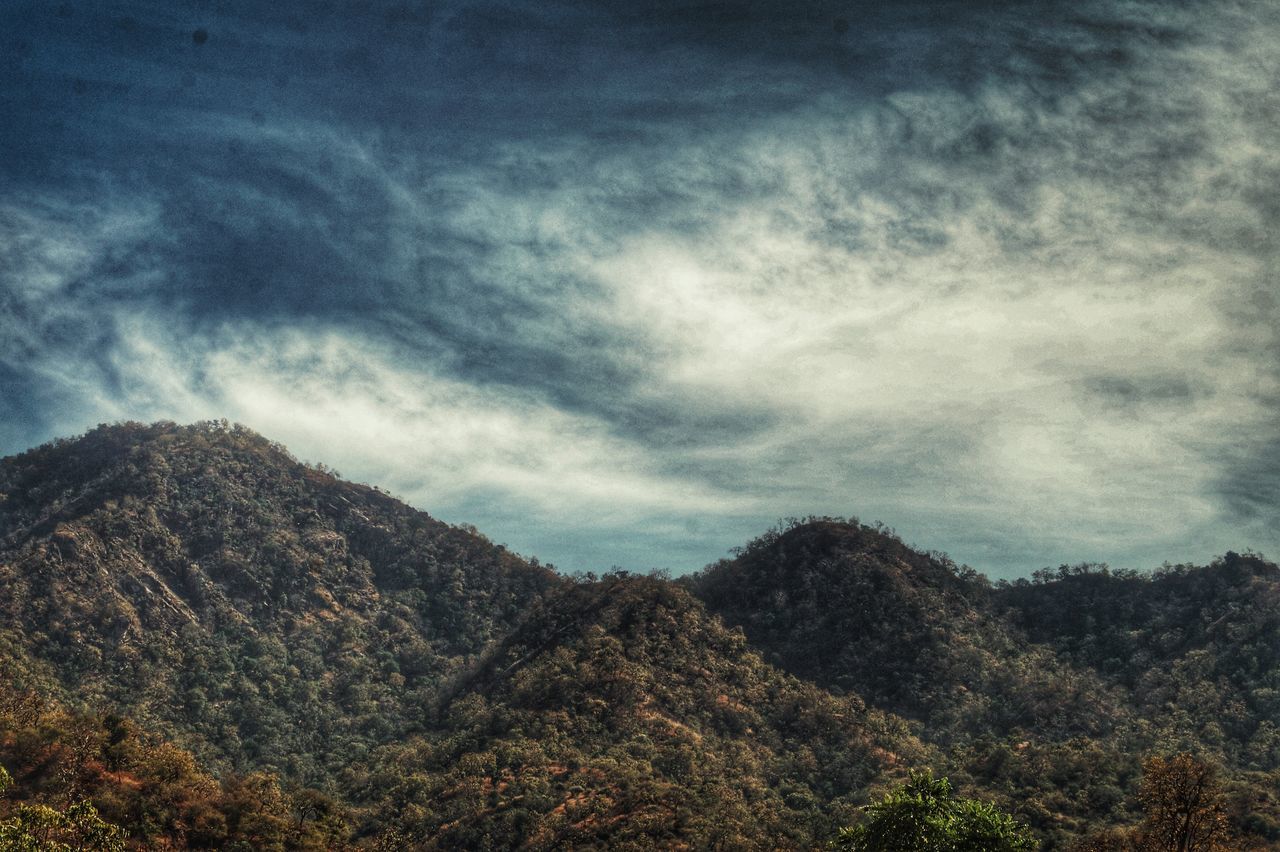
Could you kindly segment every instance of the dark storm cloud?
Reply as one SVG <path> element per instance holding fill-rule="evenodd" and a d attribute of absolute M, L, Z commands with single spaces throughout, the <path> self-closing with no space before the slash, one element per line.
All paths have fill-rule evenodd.
<path fill-rule="evenodd" d="M 1277 12 L 1266 4 L 954 3 L 136 3 L 9 4 L 0 67 L 0 378 L 6 451 L 113 417 L 233 417 L 359 478 L 387 483 L 419 504 L 572 567 L 701 563 L 783 515 L 828 511 L 883 518 L 922 543 L 1001 571 L 1087 557 L 1150 563 L 1274 543 L 1275 490 L 1267 487 L 1278 417 L 1274 283 L 1280 159 L 1270 151 L 1280 117 Z"/>

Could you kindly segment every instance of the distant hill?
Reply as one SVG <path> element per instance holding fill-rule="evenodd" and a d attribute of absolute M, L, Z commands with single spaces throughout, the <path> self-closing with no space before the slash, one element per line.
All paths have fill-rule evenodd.
<path fill-rule="evenodd" d="M 467 529 L 443 524 L 379 491 L 296 461 L 284 448 L 238 425 L 110 425 L 0 461 L 0 764 L 16 781 L 8 802 L 89 800 L 142 848 L 642 848 L 812 849 L 858 818 L 859 807 L 918 768 L 949 775 L 963 794 L 992 800 L 1033 827 L 1045 849 L 1065 849 L 1092 829 L 1134 823 L 1143 757 L 1189 750 L 1221 767 L 1242 849 L 1280 847 L 1280 569 L 1257 556 L 1229 554 L 1210 566 L 1166 568 L 1148 575 L 1080 565 L 1001 584 L 861 523 L 818 517 L 776 529 L 700 573 L 676 580 L 620 574 L 572 581 Z"/>
<path fill-rule="evenodd" d="M 1180 749 L 1205 754 L 1237 773 L 1243 790 L 1263 785 L 1271 798 L 1240 805 L 1262 837 L 1280 845 L 1280 702 L 1280 568 L 1258 557 L 1229 554 L 1212 565 L 1167 567 L 1149 575 L 1084 565 L 1036 572 L 1033 579 L 997 584 L 939 554 L 920 554 L 886 531 L 851 521 L 812 519 L 773 531 L 684 582 L 730 625 L 739 625 L 764 656 L 794 674 L 835 690 L 854 689 L 869 703 L 917 721 L 922 738 L 948 748 L 951 773 L 979 790 L 1004 794 L 1009 807 L 1060 844 L 1094 824 L 1134 818 L 1134 788 L 1140 755 Z"/>
<path fill-rule="evenodd" d="M 1053 647 L 1062 658 L 1123 691 L 1135 717 L 1152 720 L 1164 736 L 1222 751 L 1232 764 L 1268 771 L 1280 767 L 1280 584 L 1280 567 L 1257 556 L 1229 553 L 1207 566 L 1166 566 L 1151 574 L 1111 571 L 1099 565 L 1039 572 L 1034 582 L 1021 581 L 998 588 L 993 603 L 1031 639 Z"/>
<path fill-rule="evenodd" d="M 1108 688 L 1090 669 L 1074 670 L 1047 646 L 1033 642 L 1022 629 L 1005 618 L 990 584 L 973 570 L 962 570 L 944 557 L 916 552 L 889 533 L 854 522 L 817 518 L 756 539 L 732 559 L 721 561 L 690 579 L 691 589 L 730 625 L 740 625 L 752 643 L 788 671 L 832 689 L 855 690 L 873 704 L 922 722 L 937 740 L 1029 727 L 1058 738 L 1108 732 L 1119 720 L 1119 695 L 1107 696 Z"/>

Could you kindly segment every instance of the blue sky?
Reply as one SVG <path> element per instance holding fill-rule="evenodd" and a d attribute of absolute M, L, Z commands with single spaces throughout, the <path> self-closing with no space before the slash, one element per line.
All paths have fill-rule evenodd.
<path fill-rule="evenodd" d="M 1280 6 L 1269 2 L 704 3 L 136 2 L 92 4 L 7 1 L 0 15 L 0 454 L 116 420 L 229 418 L 429 511 L 567 569 L 701 567 L 788 515 L 858 515 L 998 577 L 1085 559 L 1132 567 L 1205 560 L 1228 549 L 1280 551 Z"/>

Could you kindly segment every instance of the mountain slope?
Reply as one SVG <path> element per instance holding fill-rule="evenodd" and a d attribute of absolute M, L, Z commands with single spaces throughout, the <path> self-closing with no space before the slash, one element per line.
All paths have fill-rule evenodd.
<path fill-rule="evenodd" d="M 807 848 L 853 818 L 872 787 L 934 757 L 901 721 L 850 696 L 837 698 L 768 666 L 682 588 L 660 579 L 612 576 L 593 583 L 571 583 L 468 532 L 439 523 L 379 493 L 298 463 L 281 448 L 238 426 L 110 426 L 0 462 L 0 617 L 10 640 L 6 650 L 73 704 L 122 710 L 221 767 L 279 772 L 288 783 L 318 783 L 365 812 L 360 833 L 369 841 L 430 847 L 581 846 Z"/>
<path fill-rule="evenodd" d="M 1095 826 L 1135 821 L 1141 755 L 1182 750 L 1203 755 L 1224 769 L 1233 786 L 1238 830 L 1280 846 L 1280 817 L 1272 795 L 1257 792 L 1280 779 L 1280 568 L 1259 558 L 1230 555 L 1211 566 L 1170 568 L 1151 575 L 1082 568 L 1037 573 L 1037 580 L 996 586 L 941 557 L 916 552 L 882 530 L 832 519 L 810 519 L 764 535 L 735 555 L 684 581 L 725 623 L 741 626 L 751 644 L 786 670 L 833 689 L 856 688 L 868 703 L 916 720 L 921 737 L 948 748 L 946 771 L 978 795 L 992 795 L 1036 828 L 1047 848 L 1062 848 Z"/>
<path fill-rule="evenodd" d="M 301 465 L 278 446 L 238 426 L 129 425 L 99 428 L 75 442 L 58 442 L 0 462 L 0 618 L 26 654 L 56 664 L 62 694 L 78 703 L 119 705 L 186 742 L 205 758 L 241 767 L 276 768 L 298 778 L 326 778 L 377 744 L 399 738 L 414 725 L 437 685 L 492 639 L 507 632 L 530 602 L 559 582 L 552 571 L 527 563 L 476 534 L 440 523 L 371 488 L 340 481 L 325 471 Z"/>
<path fill-rule="evenodd" d="M 856 697 L 837 698 L 770 667 L 748 648 L 742 633 L 728 630 L 684 590 L 660 579 L 613 575 L 552 593 L 536 613 L 481 661 L 446 702 L 435 732 L 383 751 L 361 787 L 363 799 L 379 807 L 378 825 L 393 825 L 427 848 L 652 848 L 811 849 L 851 820 L 873 784 L 930 760 L 931 751 L 909 734 L 901 720 L 868 707 Z"/>
<path fill-rule="evenodd" d="M 1234 826 L 1256 849 L 1280 848 L 1280 569 L 1258 557 L 1229 555 L 1210 567 L 1165 569 L 1152 576 L 1078 567 L 998 586 L 940 556 L 917 553 L 890 534 L 852 522 L 816 518 L 768 533 L 731 558 L 678 581 L 613 573 L 597 581 L 570 581 L 463 528 L 450 527 L 369 487 L 344 482 L 244 428 L 212 424 L 114 425 L 0 461 L 0 765 L 18 781 L 0 816 L 17 800 L 67 802 L 83 796 L 127 828 L 138 847 L 215 848 L 238 842 L 284 850 L 352 842 L 374 848 L 812 848 L 858 817 L 858 807 L 913 768 L 949 774 L 963 795 L 991 799 L 1033 826 L 1045 850 L 1063 849 L 1096 827 L 1134 823 L 1143 756 L 1187 749 L 1223 767 Z"/>
<path fill-rule="evenodd" d="M 1280 770 L 1280 567 L 1259 557 L 1230 553 L 1208 566 L 1170 566 L 1148 575 L 1083 565 L 1039 574 L 1035 582 L 1020 581 L 997 590 L 997 604 L 1006 608 L 1008 617 L 1034 640 L 1053 646 L 1061 656 L 1125 690 L 1137 716 L 1155 721 L 1165 738 L 1204 744 L 1225 753 L 1233 763 L 1259 770 Z"/>
<path fill-rule="evenodd" d="M 985 579 L 938 557 L 916 552 L 891 535 L 853 521 L 811 519 L 753 541 L 734 558 L 710 566 L 690 580 L 692 590 L 729 624 L 740 625 L 751 642 L 789 671 L 830 688 L 855 689 L 874 705 L 921 721 L 936 739 L 1029 728 L 1058 737 L 1106 732 L 1121 720 L 1119 701 L 1090 670 L 1074 670 L 1048 648 L 1032 642 L 992 606 L 992 589 Z"/>

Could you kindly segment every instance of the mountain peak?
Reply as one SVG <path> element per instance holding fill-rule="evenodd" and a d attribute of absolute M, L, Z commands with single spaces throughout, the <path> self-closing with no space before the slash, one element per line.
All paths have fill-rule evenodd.
<path fill-rule="evenodd" d="M 976 572 L 959 566 L 943 554 L 922 552 L 904 543 L 894 531 L 882 525 L 866 525 L 857 520 L 826 517 L 809 517 L 782 525 L 759 537 L 737 552 L 734 559 L 722 561 L 703 572 L 703 583 L 734 576 L 736 582 L 762 586 L 814 587 L 815 583 L 839 586 L 847 582 L 851 572 L 863 575 L 878 575 L 886 582 L 964 590 L 973 585 L 984 586 Z"/>
<path fill-rule="evenodd" d="M 953 730 L 971 725 L 1016 724 L 1043 696 L 1044 687 L 1007 665 L 1010 659 L 1038 657 L 1038 665 L 1050 671 L 1060 666 L 1050 653 L 1034 648 L 1018 630 L 1011 628 L 991 604 L 992 590 L 982 577 L 942 556 L 914 551 L 888 529 L 828 518 L 811 518 L 761 536 L 732 558 L 710 567 L 690 582 L 698 595 L 729 624 L 740 626 L 753 644 L 784 669 L 833 689 L 855 690 L 871 702 L 899 714 Z M 1068 729 L 1088 731 L 1106 721 L 1086 714 L 1069 714 Z M 1002 701 L 989 704 L 975 696 L 1002 692 Z"/>

